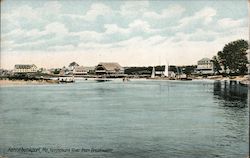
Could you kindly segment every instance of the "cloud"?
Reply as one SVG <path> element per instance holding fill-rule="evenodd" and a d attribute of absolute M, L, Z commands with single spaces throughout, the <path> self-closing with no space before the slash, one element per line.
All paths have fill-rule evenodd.
<path fill-rule="evenodd" d="M 151 36 L 147 38 L 145 38 L 138 36 L 125 40 L 115 43 L 115 45 L 125 47 L 135 47 L 139 46 L 139 45 L 144 47 L 145 49 L 145 46 L 151 46 L 149 47 L 153 46 L 153 47 L 158 44 L 163 42 L 168 38 L 158 35 L 154 35 L 156 36 Z"/>
<path fill-rule="evenodd" d="M 102 16 L 108 15 L 112 13 L 112 11 L 110 7 L 102 3 L 96 3 L 92 4 L 85 14 L 62 14 L 62 16 L 70 17 L 70 18 L 79 20 L 79 19 L 87 21 L 95 21 L 97 17 Z"/>
<path fill-rule="evenodd" d="M 81 41 L 78 42 L 85 41 L 83 42 L 96 41 L 101 41 L 104 37 L 103 38 L 103 33 L 99 33 L 94 31 L 83 31 L 79 32 L 73 32 L 69 33 L 70 35 L 79 36 Z"/>
<path fill-rule="evenodd" d="M 25 39 L 27 39 L 24 41 L 23 39 L 22 42 L 24 42 L 30 38 L 34 39 L 38 39 L 43 36 L 51 34 L 55 34 L 59 37 L 66 36 L 68 34 L 68 30 L 65 26 L 64 24 L 58 22 L 54 22 L 44 26 L 46 27 L 42 30 L 34 29 L 29 30 L 25 30 L 20 28 L 15 29 L 10 32 L 3 35 L 2 37 L 6 39 L 13 39 L 14 41 L 20 38 Z"/>
<path fill-rule="evenodd" d="M 92 4 L 90 8 L 86 13 L 85 16 L 85 20 L 94 20 L 99 16 L 103 16 L 109 14 L 111 11 L 111 9 L 107 6 L 101 3 L 94 3 L 96 4 Z"/>
<path fill-rule="evenodd" d="M 33 20 L 39 18 L 39 16 L 37 12 L 31 7 L 28 5 L 23 5 L 19 7 L 14 10 L 10 11 L 12 12 L 7 13 L 3 13 L 1 18 L 8 19 L 6 20 L 11 20 L 11 19 L 13 20 L 19 18 L 24 18 Z"/>
<path fill-rule="evenodd" d="M 45 27 L 45 33 L 47 34 L 51 33 L 55 33 L 55 34 L 60 36 L 65 35 L 68 33 L 68 29 L 66 28 L 64 24 L 58 22 L 54 22 L 49 24 Z"/>
<path fill-rule="evenodd" d="M 124 36 L 131 35 L 134 33 L 139 33 L 144 34 L 151 33 L 155 33 L 161 30 L 151 28 L 150 24 L 146 21 L 144 21 L 140 19 L 136 19 L 127 25 L 129 26 L 125 28 L 119 26 L 116 24 L 105 24 L 104 27 L 107 30 L 104 33 L 104 37 L 105 35 L 114 34 L 119 34 Z"/>
<path fill-rule="evenodd" d="M 1 23 L 3 23 L 1 33 L 4 34 L 16 29 L 20 29 L 31 30 L 38 29 L 49 23 L 54 21 L 59 17 L 61 8 L 61 4 L 59 2 L 55 1 L 45 1 L 42 6 L 36 7 L 35 7 L 28 3 L 28 2 L 23 5 L 18 5 L 19 4 L 17 1 L 16 5 L 17 5 L 14 9 L 7 9 L 8 7 L 3 6 L 3 10 L 1 13 Z M 3 4 L 7 3 L 6 6 L 8 3 L 7 1 Z"/>
<path fill-rule="evenodd" d="M 1 36 L 2 39 L 6 40 L 10 40 L 14 43 L 13 44 L 8 46 L 9 47 L 15 47 L 17 45 L 21 45 L 19 44 L 26 45 L 23 43 L 32 44 L 42 37 L 48 34 L 49 33 L 45 31 L 41 31 L 37 29 L 28 30 L 24 30 L 19 28 L 17 28 L 8 33 Z M 2 44 L 3 47 L 7 47 L 6 45 Z M 33 43 L 30 43 L 31 42 Z"/>
<path fill-rule="evenodd" d="M 117 33 L 122 34 L 126 34 L 130 33 L 130 29 L 126 28 L 122 28 L 120 27 L 116 24 L 105 24 L 104 27 L 106 29 L 105 34 L 113 34 Z"/>
<path fill-rule="evenodd" d="M 245 24 L 247 25 L 247 23 L 245 19 L 242 19 L 234 20 L 230 18 L 222 18 L 224 19 L 219 19 L 217 23 L 218 23 L 219 27 L 228 28 L 239 27 Z"/>
<path fill-rule="evenodd" d="M 45 15 L 46 16 L 53 14 L 55 14 L 59 13 L 61 8 L 61 4 L 59 2 L 55 1 L 50 1 L 46 2 L 45 2 L 43 6 L 39 8 L 34 8 L 28 5 L 22 5 L 20 6 L 14 10 L 8 11 L 7 13 L 3 13 L 2 18 L 9 20 L 17 20 L 21 18 L 23 18 L 31 20 L 40 20 L 38 19 Z"/>
<path fill-rule="evenodd" d="M 161 19 L 167 18 L 174 17 L 181 15 L 185 10 L 186 9 L 179 5 L 172 5 L 163 10 L 159 13 L 153 11 L 145 12 L 143 15 L 144 17 L 158 20 Z"/>
<path fill-rule="evenodd" d="M 183 18 L 179 21 L 180 25 L 179 24 L 178 28 L 186 27 L 191 23 L 195 22 L 199 20 L 201 20 L 201 23 L 206 25 L 210 23 L 213 19 L 213 18 L 216 14 L 218 12 L 214 9 L 210 7 L 206 7 L 197 12 L 192 16 L 185 17 Z"/>
<path fill-rule="evenodd" d="M 49 14 L 53 13 L 52 14 L 60 13 L 60 12 L 62 5 L 57 1 L 49 1 L 43 4 L 45 5 L 40 9 L 37 10 L 40 12 L 42 13 L 40 14 L 46 14 L 51 13 Z"/>
<path fill-rule="evenodd" d="M 66 43 L 72 43 L 72 37 L 75 35 L 71 35 L 68 31 L 64 24 L 57 22 L 53 22 L 47 25 L 41 30 L 36 29 L 26 30 L 18 28 L 2 36 L 4 40 L 13 40 L 12 45 L 3 45 L 4 48 L 9 47 L 13 50 L 47 50 L 47 47 L 52 46 L 62 45 Z M 65 40 L 69 38 L 69 41 Z"/>
<path fill-rule="evenodd" d="M 81 7 L 76 10 L 78 6 L 64 6 L 67 2 L 51 1 L 39 7 L 30 5 L 19 6 L 14 10 L 8 10 L 3 13 L 5 21 L 4 30 L 1 37 L 2 50 L 4 65 L 11 65 L 7 61 L 11 61 L 12 65 L 16 61 L 28 61 L 24 58 L 28 56 L 35 63 L 42 63 L 41 59 L 47 60 L 48 58 L 61 59 L 47 65 L 54 66 L 59 65 L 69 60 L 78 60 L 87 65 L 94 65 L 101 61 L 115 61 L 119 62 L 123 65 L 151 65 L 159 63 L 159 57 L 169 58 L 170 64 L 195 64 L 195 61 L 205 56 L 211 57 L 227 43 L 233 40 L 242 38 L 247 40 L 248 36 L 247 17 L 234 17 L 226 15 L 221 15 L 221 12 L 217 12 L 214 8 L 206 7 L 194 12 L 184 5 L 170 5 L 163 9 L 156 8 L 149 5 L 155 1 L 138 1 L 134 2 L 130 1 L 122 1 L 111 5 L 107 2 L 103 3 L 93 3 L 88 6 Z M 182 17 L 185 11 L 187 17 Z M 220 17 L 224 18 L 218 19 Z"/>
<path fill-rule="evenodd" d="M 153 29 L 152 29 L 150 25 L 147 21 L 139 20 L 141 19 L 137 19 L 135 20 L 131 23 L 129 24 L 129 28 L 132 30 L 138 31 L 142 31 L 148 33 L 150 33 L 158 31 L 159 30 Z"/>
<path fill-rule="evenodd" d="M 217 39 L 220 34 L 217 32 L 206 30 L 207 31 L 200 29 L 199 29 L 194 33 L 189 35 L 189 36 L 188 40 L 191 41 L 213 41 Z"/>
<path fill-rule="evenodd" d="M 138 15 L 142 15 L 144 11 L 145 12 L 149 6 L 149 2 L 147 1 L 132 1 L 134 2 L 129 1 L 125 1 L 125 3 L 121 5 L 120 10 L 119 12 L 121 16 L 126 17 L 137 17 Z"/>

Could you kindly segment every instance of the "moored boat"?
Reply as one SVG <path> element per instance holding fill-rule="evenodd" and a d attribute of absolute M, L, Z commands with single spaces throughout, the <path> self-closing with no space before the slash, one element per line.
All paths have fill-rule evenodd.
<path fill-rule="evenodd" d="M 59 81 L 61 83 L 74 83 L 76 81 L 72 80 L 67 80 L 69 81 L 65 80 Z"/>
<path fill-rule="evenodd" d="M 104 78 L 97 78 L 99 79 L 95 79 L 95 81 L 100 82 L 104 82 L 111 81 L 111 80 Z"/>
<path fill-rule="evenodd" d="M 58 78 L 59 83 L 74 83 L 75 82 L 74 77 L 70 78 L 66 78 L 68 77 L 64 78 Z"/>

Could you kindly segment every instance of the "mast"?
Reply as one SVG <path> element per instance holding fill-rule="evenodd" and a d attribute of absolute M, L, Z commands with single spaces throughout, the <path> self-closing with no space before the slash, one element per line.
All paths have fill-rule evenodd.
<path fill-rule="evenodd" d="M 247 34 L 249 34 L 248 45 L 248 53 L 247 51 L 248 55 L 248 82 L 247 80 L 248 86 L 248 103 L 250 100 L 250 84 L 249 86 L 250 80 L 250 23 L 248 22 L 249 33 Z M 249 13 L 248 17 L 249 19 L 250 15 L 250 0 L 248 0 L 248 15 Z"/>
<path fill-rule="evenodd" d="M 248 35 L 249 33 L 248 46 L 248 53 L 247 51 L 248 55 L 248 80 L 250 80 L 250 23 L 248 23 L 249 27 L 248 25 L 249 31 Z M 248 18 L 250 18 L 250 0 L 248 0 L 248 14 L 249 14 Z"/>

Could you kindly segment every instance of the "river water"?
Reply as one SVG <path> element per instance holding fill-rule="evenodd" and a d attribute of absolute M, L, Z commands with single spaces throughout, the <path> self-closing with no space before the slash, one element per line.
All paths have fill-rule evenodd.
<path fill-rule="evenodd" d="M 215 157 L 224 158 L 242 158 L 247 157 L 249 150 L 249 110 L 247 88 L 235 83 L 212 81 L 164 81 L 134 80 L 127 82 L 122 82 L 121 80 L 98 83 L 94 81 L 77 80 L 76 83 L 70 84 L 40 85 L 2 86 L 0 90 L 0 155 L 8 157 L 93 157 L 114 158 L 118 157 L 125 158 L 159 158 L 163 157 L 178 158 L 198 158 L 202 157 L 211 158 Z"/>

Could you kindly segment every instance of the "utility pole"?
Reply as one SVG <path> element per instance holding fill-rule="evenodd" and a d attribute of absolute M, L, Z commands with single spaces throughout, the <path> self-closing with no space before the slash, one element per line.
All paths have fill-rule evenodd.
<path fill-rule="evenodd" d="M 249 36 L 248 43 L 248 52 L 247 50 L 248 56 L 248 80 L 250 80 L 250 23 L 248 23 L 249 34 L 248 32 Z M 250 21 L 250 0 L 248 0 L 248 19 L 249 17 L 248 21 Z"/>
<path fill-rule="evenodd" d="M 250 0 L 248 0 L 248 22 L 249 20 L 248 25 L 249 33 L 248 31 L 249 36 L 248 41 L 248 52 L 247 50 L 248 56 L 248 78 L 247 82 L 248 88 L 248 104 L 250 101 L 250 84 L 249 86 L 250 82 L 250 22 L 249 24 L 250 20 Z M 248 106 L 249 108 L 249 103 Z M 250 156 L 249 154 L 248 157 Z M 249 112 L 249 109 L 248 110 Z M 250 150 L 250 147 L 249 148 Z"/>

